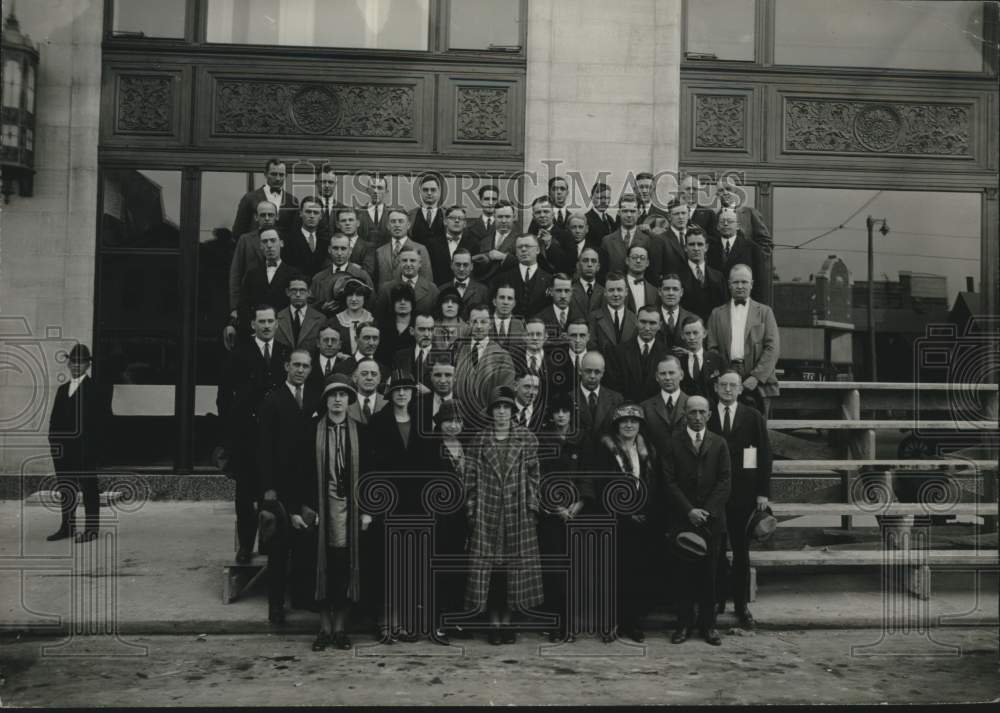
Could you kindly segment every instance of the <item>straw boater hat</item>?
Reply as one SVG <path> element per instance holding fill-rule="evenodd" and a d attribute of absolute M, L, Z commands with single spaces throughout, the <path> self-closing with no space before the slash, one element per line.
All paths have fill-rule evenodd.
<path fill-rule="evenodd" d="M 748 535 L 758 542 L 763 542 L 770 538 L 773 534 L 778 524 L 777 520 L 774 516 L 771 509 L 768 505 L 764 510 L 754 510 L 748 519 L 747 528 Z"/>
<path fill-rule="evenodd" d="M 679 554 L 688 559 L 700 559 L 706 556 L 708 551 L 708 545 L 711 535 L 707 525 L 693 526 L 676 534 L 674 540 L 675 547 Z"/>

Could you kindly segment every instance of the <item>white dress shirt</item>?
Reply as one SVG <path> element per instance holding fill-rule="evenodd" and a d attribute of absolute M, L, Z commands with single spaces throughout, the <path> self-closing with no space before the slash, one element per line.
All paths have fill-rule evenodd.
<path fill-rule="evenodd" d="M 266 278 L 268 283 L 270 284 L 278 268 L 281 264 L 281 259 L 279 258 L 274 266 L 266 266 Z"/>
<path fill-rule="evenodd" d="M 645 281 L 642 277 L 638 277 L 628 274 L 627 279 L 628 287 L 635 303 L 636 311 L 645 306 Z M 638 279 L 638 284 L 635 283 Z"/>
<path fill-rule="evenodd" d="M 272 192 L 271 188 L 266 183 L 263 188 L 265 199 L 273 203 L 279 211 L 279 214 L 283 203 L 283 199 L 284 191 L 282 190 L 276 193 Z"/>
<path fill-rule="evenodd" d="M 494 235 L 494 249 L 499 250 L 502 244 L 506 239 L 509 234 L 509 232 L 501 234 L 498 230 Z"/>
<path fill-rule="evenodd" d="M 694 374 L 694 360 L 696 356 L 699 364 L 703 370 L 705 364 L 704 359 L 704 349 L 703 348 L 695 352 L 688 354 L 688 373 L 693 376 Z"/>
<path fill-rule="evenodd" d="M 730 306 L 731 335 L 730 348 L 730 359 L 744 359 L 745 330 L 748 314 L 748 304 L 738 305 L 732 300 Z"/>
<path fill-rule="evenodd" d="M 88 373 L 85 373 L 78 377 L 71 378 L 68 389 L 68 396 L 72 397 L 76 392 L 78 390 L 84 379 L 88 378 Z"/>
<path fill-rule="evenodd" d="M 432 408 L 432 415 L 436 415 L 445 401 L 453 401 L 453 395 L 451 394 L 445 397 L 444 397 L 436 393 L 433 395 Z"/>
<path fill-rule="evenodd" d="M 686 429 L 692 444 L 692 445 L 696 445 L 696 434 L 700 436 L 701 441 L 704 442 L 706 430 L 705 429 L 697 432 L 688 427 Z"/>
<path fill-rule="evenodd" d="M 274 345 L 273 340 L 266 342 L 261 340 L 255 336 L 254 339 L 256 343 L 257 347 L 263 357 L 264 355 L 264 348 L 265 344 L 269 345 L 268 348 L 272 356 L 274 351 Z"/>
<path fill-rule="evenodd" d="M 720 401 L 717 405 L 717 409 L 719 417 L 720 426 L 724 425 L 725 421 L 725 410 L 727 405 Z M 734 423 L 738 400 L 734 402 L 734 403 L 728 406 L 730 412 L 730 420 L 731 428 Z"/>
<path fill-rule="evenodd" d="M 673 392 L 668 392 L 661 389 L 661 397 L 665 406 L 666 406 L 669 399 L 672 403 L 672 408 L 676 408 L 678 404 L 679 397 L 682 392 L 679 389 Z"/>

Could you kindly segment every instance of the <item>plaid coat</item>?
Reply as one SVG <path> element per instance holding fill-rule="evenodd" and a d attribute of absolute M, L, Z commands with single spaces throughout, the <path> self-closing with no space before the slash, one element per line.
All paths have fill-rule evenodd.
<path fill-rule="evenodd" d="M 512 424 L 508 441 L 498 442 L 489 428 L 479 436 L 467 457 L 465 478 L 467 498 L 467 513 L 472 531 L 469 550 L 471 570 L 467 581 L 466 606 L 481 612 L 486 606 L 492 568 L 496 566 L 506 566 L 508 575 L 507 600 L 510 609 L 524 609 L 539 605 L 544 599 L 537 538 L 539 471 L 536 437 L 525 428 Z"/>

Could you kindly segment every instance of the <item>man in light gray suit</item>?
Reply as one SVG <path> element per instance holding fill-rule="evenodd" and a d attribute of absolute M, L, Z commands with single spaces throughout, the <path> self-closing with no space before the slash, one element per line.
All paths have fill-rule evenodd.
<path fill-rule="evenodd" d="M 388 401 L 376 391 L 381 379 L 381 370 L 379 365 L 374 359 L 364 358 L 358 362 L 352 378 L 357 389 L 357 400 L 348 406 L 348 416 L 358 422 L 367 424 L 373 415 L 382 410 Z"/>
<path fill-rule="evenodd" d="M 384 283 L 379 291 L 375 304 L 374 315 L 381 324 L 391 324 L 393 317 L 393 305 L 390 297 L 393 289 L 402 285 L 409 285 L 413 290 L 415 299 L 413 307 L 415 313 L 432 314 L 439 293 L 438 289 L 429 277 L 424 276 L 420 251 L 415 249 L 424 247 L 412 241 L 407 241 L 407 246 L 400 252 L 398 260 L 400 273 L 398 278 Z"/>
<path fill-rule="evenodd" d="M 429 254 L 424 246 L 409 238 L 410 220 L 406 211 L 398 207 L 388 209 L 388 224 L 390 239 L 387 243 L 379 247 L 376 252 L 376 274 L 373 278 L 378 290 L 400 276 L 399 256 L 404 248 L 412 248 L 421 256 L 420 273 L 421 279 L 433 284 L 433 278 Z"/>
<path fill-rule="evenodd" d="M 291 279 L 287 291 L 290 305 L 278 312 L 276 319 L 275 341 L 287 345 L 290 350 L 303 349 L 311 352 L 316 349 L 320 330 L 327 320 L 323 313 L 308 304 L 309 288 L 304 276 Z"/>
<path fill-rule="evenodd" d="M 780 394 L 775 368 L 780 352 L 780 342 L 777 324 L 772 309 L 750 298 L 753 282 L 752 269 L 744 264 L 737 264 L 730 269 L 729 278 L 730 301 L 714 309 L 709 317 L 706 349 L 720 352 L 726 364 L 737 370 L 743 379 L 743 391 L 766 419 L 769 415 L 770 398 Z"/>

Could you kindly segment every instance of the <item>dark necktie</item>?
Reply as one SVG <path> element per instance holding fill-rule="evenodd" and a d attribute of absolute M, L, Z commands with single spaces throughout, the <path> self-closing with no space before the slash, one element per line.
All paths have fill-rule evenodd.
<path fill-rule="evenodd" d="M 297 403 L 299 410 L 301 411 L 303 407 L 303 388 L 301 385 L 297 385 L 295 389 L 295 399 Z"/>
<path fill-rule="evenodd" d="M 265 362 L 269 363 L 271 359 L 271 351 L 269 342 L 264 342 L 264 356 Z"/>
<path fill-rule="evenodd" d="M 666 403 L 666 408 L 668 415 L 672 414 L 674 404 L 672 395 L 668 397 Z"/>
<path fill-rule="evenodd" d="M 700 375 L 700 370 L 701 368 L 699 359 L 696 353 L 693 357 L 692 379 L 697 380 Z"/>
<path fill-rule="evenodd" d="M 695 275 L 697 280 L 699 284 L 703 284 L 704 278 L 704 274 L 702 268 L 700 264 L 696 265 L 696 270 Z"/>
<path fill-rule="evenodd" d="M 486 223 L 486 227 L 487 231 L 491 229 L 493 224 L 493 217 L 488 217 Z"/>
<path fill-rule="evenodd" d="M 417 358 L 415 364 L 415 376 L 417 381 L 419 382 L 423 380 L 424 370 L 424 352 L 422 348 L 418 350 Z"/>
<path fill-rule="evenodd" d="M 701 445 L 702 441 L 702 435 L 700 431 L 695 432 L 695 439 L 694 441 L 695 449 L 700 452 Z"/>
<path fill-rule="evenodd" d="M 364 399 L 363 409 L 362 410 L 364 421 L 367 424 L 372 415 L 372 411 L 370 405 L 370 397 Z"/>
<path fill-rule="evenodd" d="M 731 432 L 731 410 L 729 406 L 726 406 L 724 410 L 723 433 L 727 435 Z"/>
<path fill-rule="evenodd" d="M 616 309 L 613 313 L 613 317 L 614 325 L 616 333 L 616 340 L 620 342 L 622 335 L 622 326 L 618 311 Z"/>
<path fill-rule="evenodd" d="M 529 361 L 529 371 L 533 374 L 538 374 L 538 360 L 536 356 L 532 355 Z"/>
<path fill-rule="evenodd" d="M 479 342 L 473 342 L 472 346 L 471 355 L 472 363 L 474 367 L 477 367 L 479 363 Z"/>
<path fill-rule="evenodd" d="M 593 284 L 592 282 L 588 282 L 586 288 L 587 296 L 589 301 L 592 297 L 594 289 Z"/>
<path fill-rule="evenodd" d="M 730 255 L 730 244 L 728 241 L 724 241 L 724 259 L 727 261 Z"/>
<path fill-rule="evenodd" d="M 428 226 L 432 225 L 432 211 L 429 207 L 425 211 L 425 219 Z"/>
<path fill-rule="evenodd" d="M 643 344 L 642 353 L 642 362 L 645 369 L 649 359 L 650 347 L 648 342 Z"/>
<path fill-rule="evenodd" d="M 590 391 L 588 395 L 588 407 L 590 412 L 592 424 L 596 418 L 597 402 L 597 396 L 594 391 Z"/>
<path fill-rule="evenodd" d="M 673 331 L 675 327 L 674 311 L 668 311 L 667 326 L 669 331 Z"/>
<path fill-rule="evenodd" d="M 381 213 L 381 204 L 375 206 L 375 215 L 374 222 L 376 226 L 380 223 Z"/>
<path fill-rule="evenodd" d="M 608 232 L 611 232 L 611 224 L 608 216 L 606 212 L 601 214 L 602 218 L 602 222 L 603 222 Z"/>
<path fill-rule="evenodd" d="M 294 309 L 293 312 L 292 328 L 293 334 L 293 341 L 298 344 L 301 327 L 301 318 L 299 309 Z"/>
<path fill-rule="evenodd" d="M 310 252 L 315 252 L 316 248 L 315 235 L 312 231 L 308 234 L 307 241 L 309 246 Z"/>
<path fill-rule="evenodd" d="M 333 373 L 334 359 L 332 358 L 328 358 L 326 364 L 324 372 L 324 376 L 328 376 Z"/>

